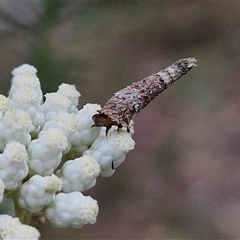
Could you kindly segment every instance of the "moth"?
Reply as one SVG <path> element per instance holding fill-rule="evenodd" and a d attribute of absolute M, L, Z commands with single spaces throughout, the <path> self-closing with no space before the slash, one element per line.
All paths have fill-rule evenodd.
<path fill-rule="evenodd" d="M 131 120 L 138 112 L 145 107 L 157 96 L 166 89 L 172 84 L 184 75 L 195 66 L 197 62 L 195 58 L 184 58 L 177 61 L 163 70 L 160 71 L 132 84 L 118 91 L 109 99 L 101 110 L 98 110 L 97 114 L 93 115 L 92 120 L 93 118 L 94 123 L 93 127 L 106 127 L 106 135 L 111 127 L 115 125 L 120 129 L 125 127 L 129 133 L 129 124 Z"/>

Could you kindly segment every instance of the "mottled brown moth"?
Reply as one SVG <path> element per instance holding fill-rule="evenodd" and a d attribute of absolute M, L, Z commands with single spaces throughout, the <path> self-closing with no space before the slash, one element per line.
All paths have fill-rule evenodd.
<path fill-rule="evenodd" d="M 197 62 L 195 58 L 185 58 L 177 61 L 168 67 L 139 81 L 135 82 L 128 86 L 120 90 L 113 95 L 106 103 L 104 107 L 100 110 L 98 110 L 98 114 L 93 115 L 94 126 L 98 127 L 102 126 L 106 127 L 106 136 L 109 129 L 114 125 L 118 126 L 118 130 L 125 126 L 129 132 L 129 124 L 134 115 L 146 106 L 157 96 L 166 89 L 172 84 L 188 72 L 193 66 L 197 66 L 196 63 Z"/>

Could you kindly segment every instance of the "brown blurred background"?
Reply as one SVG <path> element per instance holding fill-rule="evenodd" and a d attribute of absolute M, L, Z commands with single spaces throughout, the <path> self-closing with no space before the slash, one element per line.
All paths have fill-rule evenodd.
<path fill-rule="evenodd" d="M 111 178 L 99 178 L 96 187 L 85 193 L 98 200 L 100 211 L 96 225 L 87 225 L 81 229 L 55 229 L 47 224 L 39 227 L 43 239 L 240 239 L 240 76 L 240 1 L 217 2 L 187 1 L 159 1 L 144 1 L 0 1 L 0 60 L 1 86 L 0 93 L 7 94 L 10 84 L 12 69 L 23 63 L 33 64 L 37 69 L 44 93 L 57 90 L 58 85 L 63 82 L 74 83 L 81 93 L 80 104 L 83 105 L 88 102 L 103 104 L 116 91 L 131 83 L 160 70 L 182 57 L 197 57 L 198 66 L 156 99 L 135 117 L 135 149 L 128 154 L 125 161 Z"/>

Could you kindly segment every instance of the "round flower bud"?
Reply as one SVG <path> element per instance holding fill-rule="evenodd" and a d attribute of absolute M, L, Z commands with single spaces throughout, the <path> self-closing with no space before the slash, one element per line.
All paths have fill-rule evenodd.
<path fill-rule="evenodd" d="M 57 115 L 63 112 L 68 112 L 69 108 L 71 103 L 69 99 L 62 95 L 58 93 L 49 93 L 45 94 L 46 99 L 44 103 L 41 106 L 41 110 L 44 115 L 45 119 L 45 123 L 46 122 L 55 118 L 56 118 Z"/>
<path fill-rule="evenodd" d="M 111 176 L 114 172 L 116 167 L 118 167 L 124 160 L 127 153 L 134 148 L 135 144 L 134 140 L 132 139 L 131 134 L 124 130 L 113 130 L 111 129 L 108 133 L 107 138 L 106 136 L 105 129 L 102 129 L 100 134 L 98 138 L 94 142 L 90 148 L 83 153 L 83 155 L 87 155 L 91 156 L 99 163 L 101 170 L 100 175 L 104 177 Z"/>
<path fill-rule="evenodd" d="M 98 136 L 101 129 L 99 128 L 92 128 L 93 123 L 92 116 L 98 112 L 96 111 L 101 109 L 100 105 L 96 104 L 89 104 L 91 103 L 84 105 L 82 109 L 76 114 L 76 117 L 78 121 L 79 122 L 78 127 L 73 140 L 72 143 L 73 148 L 80 153 L 81 153 L 90 147 L 93 142 Z"/>
<path fill-rule="evenodd" d="M 81 193 L 76 191 L 69 193 L 61 193 L 57 194 L 52 203 L 46 210 L 46 217 L 54 226 L 64 228 L 66 227 L 79 228 L 86 224 L 94 224 L 99 211 L 97 201 L 89 196 L 85 196 Z"/>
<path fill-rule="evenodd" d="M 95 159 L 89 156 L 85 155 L 85 156 L 71 160 L 67 160 L 69 161 L 65 162 L 61 169 L 60 174 L 63 186 L 63 191 L 65 192 L 80 191 L 80 192 L 85 191 L 93 187 L 96 183 L 96 179 L 99 174 L 100 170 L 100 166 L 99 165 L 95 160 Z"/>
<path fill-rule="evenodd" d="M 37 71 L 33 66 L 26 64 L 24 64 L 16 68 L 12 71 L 13 76 L 12 80 L 12 84 L 11 88 L 9 92 L 9 97 L 12 98 L 16 90 L 17 90 L 22 87 L 29 87 L 36 90 L 38 93 L 38 98 L 42 100 L 43 97 L 40 85 L 40 82 L 36 75 Z"/>
<path fill-rule="evenodd" d="M 43 127 L 42 131 L 44 131 L 50 128 L 57 128 L 63 130 L 69 142 L 71 142 L 73 139 L 78 126 L 78 121 L 75 114 L 74 113 L 70 113 L 64 112 L 60 114 L 55 118 L 45 123 L 44 127 Z"/>
<path fill-rule="evenodd" d="M 74 112 L 75 114 L 77 111 L 78 99 L 81 95 L 76 89 L 75 85 L 65 84 L 67 83 L 62 83 L 59 87 L 57 93 L 58 93 L 66 97 L 70 100 L 71 103 L 69 108 L 69 112 L 72 113 Z"/>
<path fill-rule="evenodd" d="M 34 67 L 28 64 L 24 64 L 22 65 L 21 65 L 13 70 L 12 73 L 13 76 L 22 76 L 20 75 L 27 76 L 35 76 L 37 72 L 37 69 Z"/>
<path fill-rule="evenodd" d="M 41 95 L 40 97 L 38 91 L 33 88 L 27 87 L 20 87 L 20 88 L 16 90 L 10 101 L 10 107 L 8 108 L 12 109 L 17 108 L 15 109 L 20 109 L 27 112 L 31 118 L 32 122 L 36 129 L 41 125 L 43 124 L 44 116 L 40 111 L 40 107 L 42 99 Z"/>
<path fill-rule="evenodd" d="M 25 87 L 20 87 L 20 88 L 16 90 L 10 102 L 10 108 L 16 108 L 29 112 L 30 116 L 34 114 L 35 115 L 37 110 L 39 110 L 41 104 L 41 100 L 39 97 L 38 92 L 34 89 L 29 87 L 23 86 Z M 35 109 L 35 112 L 31 112 L 34 111 L 31 109 Z"/>
<path fill-rule="evenodd" d="M 58 166 L 61 161 L 63 155 L 62 152 L 66 149 L 69 144 L 67 139 L 64 133 L 61 129 L 55 128 L 50 128 L 45 131 L 39 132 L 39 138 L 31 141 L 28 147 L 29 158 L 29 162 L 28 162 L 30 170 L 38 174 L 44 175 L 48 175 L 53 173 Z"/>
<path fill-rule="evenodd" d="M 41 211 L 43 207 L 49 204 L 54 199 L 55 195 L 56 192 L 60 190 L 62 186 L 61 181 L 56 175 L 52 174 L 51 176 L 47 176 L 43 177 L 39 175 L 35 175 L 22 185 L 19 192 L 19 197 L 18 201 L 21 207 L 27 209 L 32 212 L 37 212 Z"/>
<path fill-rule="evenodd" d="M 28 164 L 27 166 L 28 155 L 25 146 L 19 143 L 19 142 L 14 141 L 8 144 L 7 144 L 2 154 L 0 154 L 0 177 L 4 182 L 5 186 L 7 190 L 14 190 L 18 188 L 21 184 L 23 179 L 27 176 L 28 172 Z"/>
<path fill-rule="evenodd" d="M 0 123 L 1 138 L 0 141 L 0 150 L 4 148 L 6 143 L 13 141 L 18 141 L 23 144 L 26 145 L 31 141 L 31 137 L 29 133 L 33 127 L 30 116 L 27 112 L 17 109 L 11 109 L 13 110 L 8 110 Z"/>

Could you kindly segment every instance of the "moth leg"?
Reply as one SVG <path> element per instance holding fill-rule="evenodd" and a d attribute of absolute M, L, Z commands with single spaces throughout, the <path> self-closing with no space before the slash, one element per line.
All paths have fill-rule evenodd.
<path fill-rule="evenodd" d="M 123 129 L 122 128 L 122 124 L 118 124 L 117 127 L 118 125 L 118 129 L 117 130 L 119 134 L 119 130 Z"/>
<path fill-rule="evenodd" d="M 111 127 L 112 126 L 107 125 L 109 126 L 105 126 L 106 128 L 106 139 L 107 137 L 108 132 Z"/>
<path fill-rule="evenodd" d="M 115 169 L 113 161 L 112 160 L 112 166 L 111 164 L 113 171 Z"/>

